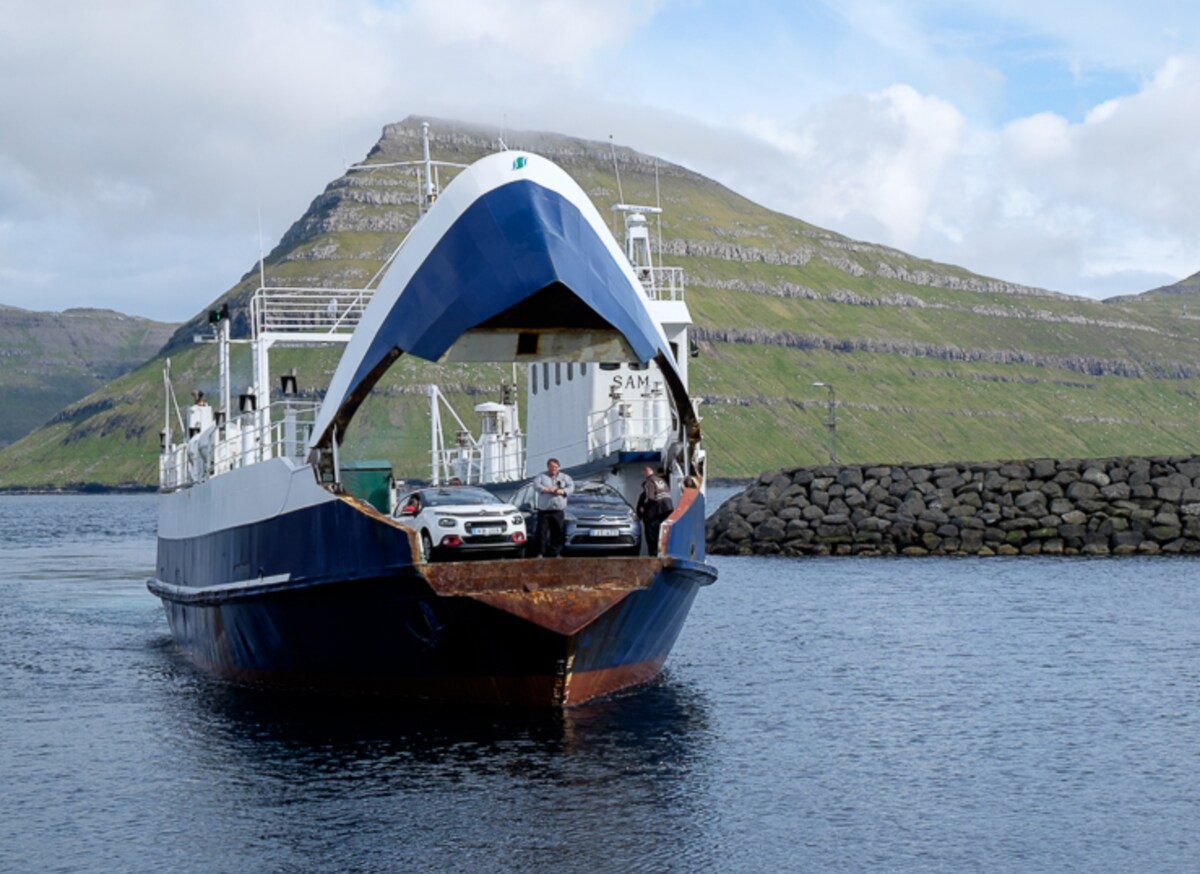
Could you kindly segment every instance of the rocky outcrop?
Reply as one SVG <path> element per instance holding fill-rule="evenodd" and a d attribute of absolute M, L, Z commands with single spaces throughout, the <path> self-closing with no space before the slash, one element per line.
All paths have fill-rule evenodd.
<path fill-rule="evenodd" d="M 1062 370 L 1094 376 L 1118 376 L 1132 378 L 1190 379 L 1200 377 L 1200 367 L 1182 363 L 1141 363 L 1126 359 L 1109 359 L 1085 356 L 1044 355 L 1018 349 L 982 349 L 952 345 L 866 337 L 841 338 L 807 333 L 763 329 L 713 328 L 696 326 L 691 333 L 701 342 L 776 346 L 785 348 L 812 349 L 848 353 L 864 351 L 913 358 L 927 358 L 947 361 L 1019 364 Z"/>
<path fill-rule="evenodd" d="M 784 298 L 794 298 L 868 307 L 884 307 L 909 308 L 965 313 L 969 315 L 1049 323 L 1071 324 L 1125 331 L 1134 331 L 1161 334 L 1161 330 L 1151 325 L 1137 323 L 1125 320 L 1099 319 L 1078 314 L 983 304 L 963 305 L 927 301 L 912 294 L 900 293 L 861 294 L 847 289 L 833 288 L 824 294 L 802 284 L 779 280 L 771 281 L 715 278 L 698 271 L 692 281 L 696 285 L 717 290 L 756 294 Z"/>
<path fill-rule="evenodd" d="M 804 556 L 809 555 L 1115 555 L 1200 554 L 1200 455 L 1066 460 L 1042 459 L 937 465 L 823 466 L 767 472 L 742 492 L 726 501 L 707 521 L 708 549 L 715 554 Z"/>

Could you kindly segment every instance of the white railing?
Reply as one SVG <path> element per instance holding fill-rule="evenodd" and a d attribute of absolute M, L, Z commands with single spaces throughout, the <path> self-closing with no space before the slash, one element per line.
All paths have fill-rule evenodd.
<path fill-rule="evenodd" d="M 525 437 L 519 429 L 517 405 L 512 402 L 516 392 L 515 384 L 502 389 L 502 402 L 478 405 L 475 409 L 481 416 L 481 435 L 476 439 L 436 385 L 428 385 L 427 390 L 430 401 L 431 442 L 430 459 L 431 482 L 446 483 L 458 478 L 463 484 L 482 484 L 514 481 L 524 478 L 526 459 Z M 443 406 L 458 426 L 453 446 L 447 447 L 447 435 L 442 423 Z"/>
<path fill-rule="evenodd" d="M 169 491 L 195 484 L 238 468 L 273 458 L 288 457 L 301 461 L 306 460 L 318 404 L 285 402 L 262 411 L 245 413 L 225 425 L 212 425 L 180 444 L 167 447 L 160 456 L 160 488 Z M 278 416 L 271 422 L 273 410 Z"/>
<path fill-rule="evenodd" d="M 639 401 L 619 401 L 605 410 L 593 412 L 589 415 L 588 430 L 588 460 L 596 460 L 617 452 L 661 450 L 668 445 L 671 435 L 671 421 L 669 403 L 662 398 Z"/>
<path fill-rule="evenodd" d="M 683 267 L 641 267 L 636 270 L 637 275 L 649 300 L 683 301 L 685 296 Z"/>
<path fill-rule="evenodd" d="M 277 287 L 260 287 L 251 299 L 251 316 L 257 334 L 272 333 L 293 333 L 339 335 L 350 335 L 358 325 L 376 289 Z"/>
<path fill-rule="evenodd" d="M 466 485 L 475 485 L 519 480 L 525 476 L 526 454 L 523 444 L 507 447 L 480 445 L 433 449 L 431 470 L 435 481 L 444 484 L 456 478 Z"/>

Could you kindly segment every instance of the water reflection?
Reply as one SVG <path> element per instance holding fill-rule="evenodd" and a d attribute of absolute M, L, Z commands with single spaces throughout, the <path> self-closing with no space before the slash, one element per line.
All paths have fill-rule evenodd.
<path fill-rule="evenodd" d="M 541 866 L 556 859 L 567 868 L 636 868 L 657 857 L 656 867 L 673 867 L 685 858 L 699 864 L 715 858 L 705 826 L 712 745 L 707 702 L 700 691 L 667 675 L 638 691 L 566 711 L 496 708 L 483 709 L 359 697 L 271 693 L 215 681 L 172 659 L 169 710 L 184 726 L 174 733 L 176 763 L 221 785 L 222 802 L 247 811 L 275 811 L 271 829 L 288 831 L 287 843 L 319 854 L 375 834 L 371 850 L 385 867 L 432 864 L 425 855 L 445 846 L 489 848 L 472 864 L 455 855 L 455 865 Z M 314 834 L 313 821 L 330 823 L 330 833 Z"/>
<path fill-rule="evenodd" d="M 273 744 L 293 755 L 315 755 L 349 762 L 367 752 L 433 758 L 462 756 L 465 750 L 481 758 L 517 745 L 535 745 L 547 755 L 585 754 L 598 748 L 617 746 L 655 762 L 692 755 L 691 746 L 706 728 L 705 702 L 699 690 L 671 681 L 668 673 L 647 687 L 566 711 L 501 707 L 484 708 L 368 697 L 273 692 L 231 684 L 196 674 L 188 665 L 176 665 L 177 679 L 192 687 L 192 716 L 204 735 L 255 745 L 254 763 L 262 764 L 260 743 Z M 186 700 L 176 700 L 177 707 L 188 707 Z"/>

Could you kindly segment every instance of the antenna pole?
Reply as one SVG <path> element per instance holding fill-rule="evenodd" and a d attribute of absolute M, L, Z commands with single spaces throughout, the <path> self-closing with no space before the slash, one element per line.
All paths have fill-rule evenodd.
<path fill-rule="evenodd" d="M 659 269 L 663 267 L 662 255 L 662 227 L 661 214 L 662 216 L 658 165 L 656 156 L 654 163 L 655 177 L 656 207 L 659 211 L 656 217 L 658 240 Z"/>
<path fill-rule="evenodd" d="M 616 153 L 612 135 L 610 133 L 610 150 L 613 162 L 616 181 L 618 192 L 618 203 L 624 203 L 624 199 Z"/>
<path fill-rule="evenodd" d="M 425 171 L 425 204 L 427 209 L 431 206 L 436 198 L 436 194 L 434 188 L 432 170 L 432 163 L 430 155 L 429 134 L 429 124 L 423 121 L 422 126 L 423 158 Z"/>
<path fill-rule="evenodd" d="M 258 217 L 258 231 L 260 254 L 260 286 L 265 287 L 265 258 L 263 240 L 262 218 L 261 213 L 261 199 L 258 199 L 256 204 Z"/>
<path fill-rule="evenodd" d="M 228 319 L 220 320 L 214 327 L 218 349 L 218 361 L 220 392 L 220 410 L 225 416 L 227 422 L 230 411 L 230 382 L 229 349 L 227 329 Z"/>
<path fill-rule="evenodd" d="M 166 358 L 163 372 L 164 384 L 164 400 L 165 404 L 164 417 L 164 442 L 163 447 L 164 453 L 172 444 L 172 438 L 170 418 L 170 405 L 171 387 L 170 374 L 171 362 L 170 357 Z"/>

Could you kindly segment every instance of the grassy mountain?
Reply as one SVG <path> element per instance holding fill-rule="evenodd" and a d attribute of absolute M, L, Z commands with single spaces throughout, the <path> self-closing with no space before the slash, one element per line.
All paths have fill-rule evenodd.
<path fill-rule="evenodd" d="M 509 145 L 547 155 L 574 177 L 605 215 L 615 201 L 655 203 L 656 177 L 665 213 L 662 232 L 663 261 L 686 268 L 689 303 L 703 351 L 692 369 L 692 391 L 701 398 L 713 475 L 742 477 L 772 467 L 816 462 L 826 457 L 826 394 L 812 382 L 832 383 L 837 393 L 837 452 L 841 461 L 971 460 L 1044 455 L 1084 456 L 1195 451 L 1200 385 L 1200 319 L 1196 277 L 1175 287 L 1101 302 L 1020 286 L 833 233 L 763 207 L 696 173 L 623 148 L 616 151 L 619 184 L 608 144 L 530 132 L 506 137 Z M 152 362 L 74 404 L 42 430 L 0 452 L 0 487 L 87 482 L 152 482 L 161 420 L 160 361 Z M 267 258 L 268 283 L 354 286 L 368 282 L 415 221 L 418 194 L 413 176 L 396 167 L 339 177 L 319 195 Z M 439 366 L 402 358 L 348 433 L 348 453 L 391 456 L 399 473 L 422 477 L 426 469 L 428 421 L 421 383 L 438 381 L 461 413 L 495 392 L 506 372 L 502 367 Z M 199 321 L 180 327 L 169 347 L 178 387 L 216 388 L 212 348 L 190 344 Z M 468 162 L 496 148 L 487 133 L 460 123 L 434 121 L 433 153 L 442 160 Z M 366 159 L 377 164 L 419 157 L 419 120 L 389 125 Z M 297 366 L 305 392 L 318 397 L 336 365 L 335 353 L 296 353 L 281 366 Z M 235 314 L 235 337 L 258 276 L 254 269 L 223 295 Z"/>
<path fill-rule="evenodd" d="M 144 362 L 162 347 L 177 326 L 99 309 L 70 309 L 63 312 L 36 312 L 0 305 L 0 408 L 6 412 L 0 419 L 0 446 L 4 446 L 50 420 L 60 410 Z"/>

